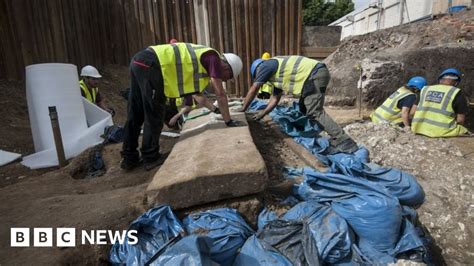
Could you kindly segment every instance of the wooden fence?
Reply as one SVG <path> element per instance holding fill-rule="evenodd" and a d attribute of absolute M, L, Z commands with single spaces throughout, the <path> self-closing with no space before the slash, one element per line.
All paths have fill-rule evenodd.
<path fill-rule="evenodd" d="M 237 80 L 227 84 L 230 94 L 244 95 L 250 83 L 249 70 L 252 61 L 268 50 L 272 55 L 299 54 L 301 39 L 301 18 L 302 0 L 0 0 L 0 78 L 9 79 L 22 79 L 24 75 L 24 67 L 34 63 L 57 62 L 72 63 L 80 68 L 84 65 L 89 64 L 101 67 L 107 64 L 128 65 L 131 56 L 145 47 L 153 44 L 166 43 L 172 38 L 182 41 L 208 45 L 222 52 L 233 52 L 241 56 L 244 63 L 244 70 Z"/>

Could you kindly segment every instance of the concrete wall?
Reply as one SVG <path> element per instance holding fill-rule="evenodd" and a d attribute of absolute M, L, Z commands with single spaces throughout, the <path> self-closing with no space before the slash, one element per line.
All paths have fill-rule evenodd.
<path fill-rule="evenodd" d="M 448 6 L 448 0 L 376 0 L 372 0 L 372 4 L 362 9 L 356 10 L 334 22 L 329 26 L 342 26 L 341 39 L 354 35 L 361 35 L 381 29 L 388 28 L 402 24 L 411 22 L 435 15 L 447 12 Z M 461 5 L 471 6 L 473 0 L 453 0 L 453 6 Z"/>
<path fill-rule="evenodd" d="M 304 47 L 334 47 L 340 45 L 341 33 L 341 27 L 337 26 L 304 26 L 303 28 L 301 46 Z"/>

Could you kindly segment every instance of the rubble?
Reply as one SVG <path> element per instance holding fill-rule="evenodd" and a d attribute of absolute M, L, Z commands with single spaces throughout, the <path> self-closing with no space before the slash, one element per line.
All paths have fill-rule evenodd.
<path fill-rule="evenodd" d="M 474 260 L 474 256 L 472 252 L 474 245 L 472 241 L 474 229 L 474 208 L 472 192 L 472 188 L 474 177 L 474 166 L 471 160 L 464 158 L 461 150 L 448 139 L 433 139 L 411 133 L 400 128 L 395 128 L 388 125 L 378 125 L 371 123 L 353 123 L 344 128 L 358 143 L 366 146 L 370 153 L 370 157 L 372 162 L 386 166 L 395 167 L 414 174 L 425 191 L 427 200 L 418 210 L 421 222 L 425 225 L 436 242 L 443 251 L 442 255 L 448 264 L 468 264 Z"/>

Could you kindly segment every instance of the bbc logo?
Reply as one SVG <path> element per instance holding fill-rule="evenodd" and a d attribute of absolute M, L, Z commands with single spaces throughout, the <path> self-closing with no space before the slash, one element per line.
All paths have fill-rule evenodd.
<path fill-rule="evenodd" d="M 33 241 L 32 245 L 35 247 L 53 247 L 53 228 L 33 228 Z M 76 243 L 76 228 L 56 228 L 56 247 L 74 247 Z M 11 247 L 28 247 L 31 245 L 30 236 L 30 228 L 11 228 Z"/>

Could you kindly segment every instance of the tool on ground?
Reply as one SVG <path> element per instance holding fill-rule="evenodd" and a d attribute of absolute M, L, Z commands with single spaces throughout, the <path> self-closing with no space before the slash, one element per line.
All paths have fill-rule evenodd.
<path fill-rule="evenodd" d="M 359 70 L 359 79 L 357 85 L 357 87 L 359 91 L 358 103 L 359 113 L 359 118 L 362 119 L 362 80 L 363 70 L 361 65 L 359 64 L 358 63 L 355 67 L 358 72 Z"/>
<path fill-rule="evenodd" d="M 55 144 L 58 160 L 60 168 L 65 166 L 67 162 L 66 161 L 63 144 L 62 142 L 61 133 L 56 106 L 50 106 L 48 107 L 49 111 L 49 114 L 51 122 L 53 133 Z"/>

